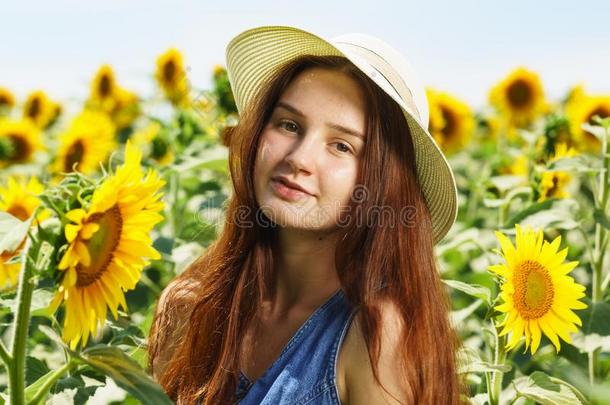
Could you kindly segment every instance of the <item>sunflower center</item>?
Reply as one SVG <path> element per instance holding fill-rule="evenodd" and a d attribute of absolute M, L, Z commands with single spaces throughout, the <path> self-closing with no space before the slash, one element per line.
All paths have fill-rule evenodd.
<path fill-rule="evenodd" d="M 34 119 L 40 114 L 41 110 L 41 103 L 39 98 L 37 97 L 36 97 L 31 100 L 30 106 L 29 104 L 27 111 L 27 116 Z"/>
<path fill-rule="evenodd" d="M 155 137 L 152 142 L 152 152 L 151 154 L 154 159 L 160 159 L 162 158 L 167 154 L 168 150 L 168 144 L 162 139 L 163 138 Z"/>
<path fill-rule="evenodd" d="M 104 98 L 111 94 L 111 81 L 108 75 L 103 75 L 100 79 L 98 90 L 101 97 L 102 98 Z"/>
<path fill-rule="evenodd" d="M 176 66 L 174 62 L 174 61 L 169 60 L 163 67 L 163 76 L 166 82 L 172 82 L 176 73 Z"/>
<path fill-rule="evenodd" d="M 67 172 L 71 172 L 75 163 L 81 162 L 84 154 L 84 146 L 81 140 L 78 140 L 71 145 L 66 154 L 64 169 Z"/>
<path fill-rule="evenodd" d="M 514 305 L 524 319 L 533 319 L 540 318 L 550 310 L 553 301 L 554 293 L 552 280 L 546 268 L 537 262 L 529 261 L 524 261 L 519 266 L 514 278 Z"/>
<path fill-rule="evenodd" d="M 556 192 L 558 191 L 559 185 L 559 179 L 557 175 L 553 175 L 552 178 L 552 186 L 547 190 L 546 195 L 549 196 L 555 196 Z"/>
<path fill-rule="evenodd" d="M 508 99 L 512 106 L 518 108 L 525 107 L 530 101 L 532 94 L 530 87 L 524 80 L 518 79 L 513 82 L 507 89 L 507 95 Z"/>
<path fill-rule="evenodd" d="M 84 241 L 91 257 L 90 266 L 86 267 L 80 264 L 75 268 L 78 275 L 76 285 L 78 287 L 85 287 L 91 284 L 100 278 L 107 269 L 113 257 L 114 252 L 119 243 L 123 223 L 120 210 L 117 205 L 102 213 L 95 214 L 90 217 L 90 222 L 95 222 L 99 224 L 99 228 L 88 241 Z"/>
<path fill-rule="evenodd" d="M 9 134 L 8 137 L 10 138 L 12 145 L 12 152 L 8 160 L 15 161 L 22 161 L 26 159 L 31 153 L 31 149 L 29 143 L 21 135 L 17 134 Z"/>
<path fill-rule="evenodd" d="M 592 125 L 597 125 L 593 120 L 593 116 L 599 115 L 602 119 L 610 116 L 610 110 L 602 106 L 597 106 L 594 110 L 590 112 L 587 116 L 586 122 Z M 585 130 L 584 133 L 587 139 L 594 143 L 598 143 L 599 139 L 593 134 Z"/>
<path fill-rule="evenodd" d="M 30 217 L 29 213 L 27 209 L 21 205 L 16 204 L 18 205 L 13 205 L 8 208 L 7 212 L 22 221 L 24 221 Z"/>
<path fill-rule="evenodd" d="M 599 115 L 602 119 L 607 117 L 610 116 L 610 110 L 606 108 L 603 106 L 599 106 L 595 109 L 589 114 L 587 119 L 588 123 L 594 125 L 593 118 L 595 115 Z"/>
<path fill-rule="evenodd" d="M 12 103 L 10 103 L 10 99 L 7 96 L 0 94 L 0 107 L 4 106 L 8 106 Z"/>
<path fill-rule="evenodd" d="M 450 137 L 453 133 L 456 127 L 456 118 L 453 112 L 445 108 L 442 108 L 442 114 L 445 121 L 445 124 L 442 130 L 443 135 L 447 136 L 445 137 Z"/>

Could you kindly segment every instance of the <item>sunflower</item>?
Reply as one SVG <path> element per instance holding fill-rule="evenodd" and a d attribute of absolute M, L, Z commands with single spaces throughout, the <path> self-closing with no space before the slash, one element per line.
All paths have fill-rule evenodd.
<path fill-rule="evenodd" d="M 540 183 L 540 195 L 538 201 L 543 201 L 549 198 L 568 198 L 570 195 L 565 189 L 572 179 L 570 173 L 564 171 L 554 170 L 552 171 L 543 171 Z M 550 163 L 561 158 L 576 156 L 577 152 L 572 148 L 568 148 L 565 143 L 560 143 L 556 145 L 556 153 L 549 159 L 548 163 Z"/>
<path fill-rule="evenodd" d="M 447 153 L 458 151 L 467 144 L 471 137 L 474 126 L 474 118 L 470 108 L 464 103 L 446 93 L 435 91 L 431 89 L 427 89 L 427 95 L 430 102 L 430 121 L 429 125 L 431 133 L 439 146 Z"/>
<path fill-rule="evenodd" d="M 511 163 L 506 166 L 500 168 L 499 172 L 502 174 L 509 175 L 522 176 L 526 177 L 528 175 L 528 171 L 529 159 L 525 154 L 521 153 L 512 159 Z"/>
<path fill-rule="evenodd" d="M 13 94 L 7 89 L 3 87 L 0 87 L 0 115 L 4 113 L 9 111 L 15 104 L 15 100 Z"/>
<path fill-rule="evenodd" d="M 141 112 L 139 102 L 138 96 L 134 93 L 120 87 L 116 90 L 114 107 L 110 112 L 110 116 L 117 129 L 120 130 L 131 126 Z"/>
<path fill-rule="evenodd" d="M 41 202 L 38 197 L 45 189 L 34 176 L 27 182 L 18 180 L 12 176 L 8 178 L 6 187 L 0 185 L 0 211 L 4 211 L 23 221 L 29 218 L 34 212 Z M 8 263 L 9 259 L 17 254 L 21 247 L 14 252 L 0 252 L 0 289 L 16 285 L 19 272 L 21 267 L 20 263 Z M 41 221 L 49 217 L 50 213 L 47 209 L 37 215 L 37 220 Z"/>
<path fill-rule="evenodd" d="M 110 152 L 116 147 L 115 136 L 115 128 L 111 121 L 104 113 L 89 110 L 85 110 L 76 117 L 74 119 L 67 130 L 59 138 L 60 145 L 58 151 L 58 155 L 54 166 L 55 172 L 71 172 L 75 163 L 77 171 L 87 174 L 94 172 L 99 168 L 100 162 L 105 162 Z"/>
<path fill-rule="evenodd" d="M 121 130 L 130 126 L 140 114 L 139 100 L 136 94 L 121 87 L 118 83 L 111 65 L 102 65 L 99 69 L 91 82 L 91 87 L 89 99 L 87 101 L 87 109 L 104 112 L 111 119 L 117 130 Z"/>
<path fill-rule="evenodd" d="M 20 271 L 21 265 L 20 263 L 11 263 L 7 262 L 16 254 L 7 252 L 3 252 L 0 256 L 0 291 L 6 288 L 9 288 L 17 284 L 18 276 Z"/>
<path fill-rule="evenodd" d="M 104 64 L 99 69 L 91 82 L 90 99 L 102 105 L 106 103 L 114 104 L 114 97 L 117 86 L 115 75 L 110 65 Z M 111 109 L 111 106 L 107 107 Z"/>
<path fill-rule="evenodd" d="M 169 164 L 174 160 L 174 155 L 172 150 L 171 143 L 162 133 L 162 127 L 158 122 L 154 121 L 143 128 L 135 132 L 132 136 L 133 142 L 141 148 L 149 150 L 148 156 L 163 165 Z"/>
<path fill-rule="evenodd" d="M 489 94 L 489 99 L 490 103 L 506 116 L 510 126 L 525 127 L 535 120 L 540 114 L 548 111 L 549 106 L 545 100 L 543 88 L 540 78 L 537 74 L 522 67 L 519 67 L 512 72 L 492 88 Z"/>
<path fill-rule="evenodd" d="M 223 66 L 219 64 L 216 64 L 213 68 L 213 76 L 214 78 L 218 78 L 227 74 L 226 68 Z"/>
<path fill-rule="evenodd" d="M 36 177 L 31 177 L 28 182 L 21 180 L 9 175 L 6 186 L 0 185 L 0 211 L 4 211 L 21 220 L 24 221 L 30 217 L 41 202 L 38 197 L 44 190 L 43 186 Z M 44 214 L 40 213 L 37 217 L 40 221 L 48 217 L 48 213 Z"/>
<path fill-rule="evenodd" d="M 580 84 L 575 85 L 569 89 L 568 93 L 565 98 L 564 103 L 566 105 L 571 103 L 578 102 L 584 98 L 586 94 L 585 88 L 583 83 L 578 83 Z"/>
<path fill-rule="evenodd" d="M 610 96 L 593 96 L 581 94 L 566 105 L 566 114 L 570 123 L 570 130 L 574 137 L 574 142 L 579 150 L 597 153 L 601 148 L 601 142 L 595 135 L 581 128 L 582 124 L 588 123 L 594 125 L 593 118 L 596 114 L 603 118 L 610 117 Z"/>
<path fill-rule="evenodd" d="M 5 119 L 0 121 L 0 167 L 16 163 L 24 163 L 30 161 L 36 151 L 44 149 L 40 136 L 40 131 L 30 120 L 13 120 Z"/>
<path fill-rule="evenodd" d="M 546 334 L 559 352 L 560 346 L 558 336 L 567 342 L 572 342 L 568 333 L 577 331 L 575 324 L 581 326 L 581 321 L 572 310 L 585 308 L 588 306 L 578 300 L 585 296 L 585 287 L 576 283 L 574 279 L 567 275 L 578 265 L 577 261 L 563 263 L 567 255 L 567 248 L 560 250 L 561 236 L 557 236 L 550 244 L 544 240 L 542 230 L 534 230 L 528 225 L 523 229 L 516 223 L 516 246 L 501 232 L 495 232 L 501 246 L 504 263 L 489 266 L 489 270 L 502 278 L 500 297 L 504 302 L 494 308 L 506 315 L 498 325 L 503 328 L 499 335 L 503 336 L 511 332 L 510 339 L 506 347 L 509 351 L 517 345 L 521 337 L 525 334 L 526 350 L 530 347 L 531 353 L 535 353 L 539 346 L 542 333 Z"/>
<path fill-rule="evenodd" d="M 65 234 L 68 246 L 57 268 L 64 272 L 60 287 L 49 308 L 53 313 L 61 303 L 65 301 L 65 313 L 63 338 L 74 349 L 82 340 L 82 346 L 86 345 L 89 335 L 96 335 L 98 328 L 106 318 L 108 307 L 116 320 L 118 305 L 127 310 L 124 292 L 134 288 L 140 277 L 142 269 L 150 263 L 144 258 L 159 259 L 160 255 L 153 247 L 149 234 L 155 225 L 164 218 L 159 213 L 164 207 L 159 190 L 165 184 L 151 168 L 143 175 L 140 164 L 142 155 L 129 140 L 126 145 L 125 162 L 94 191 L 88 206 L 72 210 L 65 215 L 73 223 L 66 225 Z"/>
<path fill-rule="evenodd" d="M 188 103 L 189 84 L 186 75 L 182 54 L 176 48 L 171 48 L 159 56 L 156 62 L 157 67 L 155 75 L 157 82 L 163 91 L 166 97 L 175 105 L 184 105 Z"/>
<path fill-rule="evenodd" d="M 47 128 L 55 116 L 55 103 L 49 99 L 45 93 L 41 90 L 30 93 L 25 102 L 23 109 L 23 117 L 32 120 L 37 127 L 41 128 Z"/>
<path fill-rule="evenodd" d="M 494 140 L 497 138 L 500 127 L 500 118 L 495 115 L 482 115 L 477 117 L 477 122 L 476 127 L 478 134 L 479 139 L 484 140 Z"/>

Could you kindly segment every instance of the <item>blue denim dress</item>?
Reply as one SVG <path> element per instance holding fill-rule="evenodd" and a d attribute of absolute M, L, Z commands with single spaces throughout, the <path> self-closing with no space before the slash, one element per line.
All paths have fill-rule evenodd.
<path fill-rule="evenodd" d="M 240 405 L 279 404 L 302 405 L 306 404 L 341 405 L 336 385 L 336 365 L 339 349 L 356 309 L 347 300 L 342 289 L 339 289 L 305 321 L 284 348 L 280 355 L 258 380 L 251 382 L 243 372 L 240 373 L 237 394 Z"/>

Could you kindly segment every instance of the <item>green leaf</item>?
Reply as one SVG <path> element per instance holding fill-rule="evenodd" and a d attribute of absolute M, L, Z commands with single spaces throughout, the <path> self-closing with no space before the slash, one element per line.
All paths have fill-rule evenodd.
<path fill-rule="evenodd" d="M 506 227 L 512 231 L 516 223 L 520 223 L 523 226 L 530 225 L 534 228 L 540 228 L 545 229 L 549 228 L 566 229 L 574 229 L 578 224 L 573 218 L 575 212 L 578 208 L 576 201 L 569 199 L 547 199 L 547 200 L 533 204 L 518 213 L 508 220 Z"/>
<path fill-rule="evenodd" d="M 27 235 L 28 230 L 34 217 L 32 216 L 25 221 L 21 221 L 10 214 L 0 210 L 0 253 L 5 252 L 15 252 L 21 243 Z"/>
<path fill-rule="evenodd" d="M 598 208 L 596 208 L 593 213 L 593 217 L 595 221 L 607 229 L 610 229 L 610 219 L 609 219 L 604 211 Z"/>
<path fill-rule="evenodd" d="M 541 171 L 544 172 L 563 171 L 570 172 L 576 172 L 585 173 L 589 172 L 594 173 L 598 172 L 602 169 L 599 167 L 595 167 L 595 161 L 591 161 L 589 156 L 583 155 L 576 155 L 578 156 L 560 158 L 552 161 L 548 164 L 546 169 Z"/>
<path fill-rule="evenodd" d="M 39 391 L 48 381 L 52 379 L 55 371 L 51 370 L 37 380 L 33 383 L 27 386 L 25 390 L 25 399 L 26 403 L 30 403 L 34 398 Z"/>
<path fill-rule="evenodd" d="M 49 290 L 43 289 L 36 289 L 33 293 L 31 308 L 31 316 L 47 317 L 51 317 L 48 313 L 48 307 L 51 301 L 55 294 Z"/>
<path fill-rule="evenodd" d="M 507 199 L 498 199 L 484 198 L 483 201 L 483 205 L 488 208 L 497 208 L 502 206 L 506 204 L 507 203 Z"/>
<path fill-rule="evenodd" d="M 450 315 L 452 323 L 457 327 L 463 321 L 469 316 L 476 311 L 476 309 L 484 302 L 480 299 L 479 298 L 466 307 L 459 310 L 451 311 Z"/>
<path fill-rule="evenodd" d="M 469 404 L 474 405 L 488 405 L 489 403 L 489 395 L 486 393 L 480 393 L 472 397 L 468 398 Z"/>
<path fill-rule="evenodd" d="M 120 318 L 116 320 L 112 320 L 107 324 L 112 332 L 112 337 L 109 343 L 114 346 L 122 345 L 137 346 L 143 346 L 146 342 L 143 331 L 136 325 L 123 318 Z"/>
<path fill-rule="evenodd" d="M 95 346 L 85 350 L 81 354 L 81 359 L 94 368 L 102 372 L 112 378 L 117 385 L 144 403 L 159 404 L 172 404 L 172 402 L 167 396 L 161 387 L 149 377 L 145 371 L 133 360 L 128 357 L 124 352 L 117 347 L 109 346 Z"/>
<path fill-rule="evenodd" d="M 490 290 L 486 287 L 476 284 L 471 284 L 456 280 L 443 279 L 442 281 L 446 284 L 452 288 L 463 292 L 474 297 L 481 299 L 489 305 L 491 304 L 491 294 Z"/>
<path fill-rule="evenodd" d="M 183 162 L 176 165 L 171 166 L 171 169 L 180 173 L 186 172 L 199 169 L 210 169 L 224 173 L 228 173 L 228 149 L 221 147 L 206 150 L 198 156 L 192 157 L 186 157 Z"/>
<path fill-rule="evenodd" d="M 72 352 L 71 351 L 68 346 L 64 343 L 61 337 L 51 328 L 45 325 L 39 325 L 38 327 L 40 331 L 59 346 L 70 352 Z"/>
<path fill-rule="evenodd" d="M 80 373 L 80 374 L 68 376 L 58 380 L 51 392 L 55 394 L 63 392 L 65 390 L 73 389 L 77 389 L 76 393 L 74 397 L 74 405 L 83 405 L 87 402 L 88 398 L 95 394 L 96 390 L 102 386 L 100 385 L 94 385 L 86 386 L 84 381 L 81 376 L 81 375 L 85 373 Z"/>
<path fill-rule="evenodd" d="M 522 185 L 524 181 L 524 177 L 516 175 L 497 175 L 499 176 L 494 176 L 489 179 L 493 186 L 499 190 L 502 195 L 510 190 L 512 190 Z"/>
<path fill-rule="evenodd" d="M 47 365 L 42 361 L 35 357 L 27 356 L 26 359 L 25 380 L 26 386 L 31 384 L 39 379 L 50 371 Z"/>
<path fill-rule="evenodd" d="M 31 307 L 30 311 L 32 317 L 42 317 L 51 318 L 52 316 L 47 311 L 49 304 L 55 294 L 50 291 L 45 289 L 36 289 L 33 293 Z M 15 304 L 15 299 L 7 299 L 5 300 L 0 300 L 0 304 L 3 306 L 6 305 L 6 308 L 14 308 Z M 0 310 L 0 316 L 3 315 L 4 308 Z M 9 312 L 13 311 L 9 309 Z"/>
<path fill-rule="evenodd" d="M 606 302 L 598 302 L 593 304 L 588 297 L 581 300 L 589 306 L 578 313 L 583 323 L 582 330 L 584 334 L 596 333 L 603 336 L 610 336 L 610 303 Z"/>
<path fill-rule="evenodd" d="M 578 398 L 584 398 L 584 396 L 573 387 L 559 379 L 550 377 L 544 373 L 539 371 L 534 371 L 531 375 L 515 379 L 513 383 L 518 396 L 525 397 L 535 401 L 543 405 L 579 405 L 585 403 Z"/>
<path fill-rule="evenodd" d="M 589 298 L 584 298 L 581 300 L 589 306 L 577 314 L 581 319 L 583 325 L 580 331 L 572 335 L 573 345 L 579 349 L 583 353 L 589 353 L 600 347 L 605 352 L 610 352 L 610 303 L 606 302 L 598 302 L 593 304 Z"/>
<path fill-rule="evenodd" d="M 610 352 L 610 336 L 602 336 L 596 333 L 583 334 L 582 332 L 578 332 L 571 335 L 572 345 L 579 349 L 581 353 L 591 353 L 596 349 L 600 348 L 602 352 Z"/>
<path fill-rule="evenodd" d="M 597 125 L 592 125 L 588 123 L 584 123 L 580 125 L 582 129 L 592 134 L 598 138 L 600 142 L 602 141 L 605 135 L 605 131 L 604 127 Z"/>
<path fill-rule="evenodd" d="M 458 369 L 458 374 L 469 373 L 475 373 L 494 372 L 499 371 L 504 373 L 509 372 L 513 367 L 509 364 L 494 365 L 481 359 L 476 351 L 466 346 L 462 346 L 457 353 Z"/>

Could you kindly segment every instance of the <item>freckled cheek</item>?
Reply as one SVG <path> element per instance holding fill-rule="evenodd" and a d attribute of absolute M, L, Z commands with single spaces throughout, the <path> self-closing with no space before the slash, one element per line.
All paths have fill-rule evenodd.
<path fill-rule="evenodd" d="M 265 182 L 268 176 L 270 176 L 274 171 L 277 165 L 279 164 L 290 149 L 290 145 L 282 137 L 274 136 L 272 132 L 265 132 L 261 137 L 257 154 L 257 158 L 255 164 L 254 173 L 256 182 Z"/>
<path fill-rule="evenodd" d="M 329 200 L 337 201 L 341 201 L 342 204 L 346 204 L 349 200 L 351 191 L 356 181 L 357 168 L 354 164 L 341 167 L 334 167 L 324 170 L 324 174 L 322 177 L 322 195 L 327 196 Z"/>
<path fill-rule="evenodd" d="M 286 137 L 277 136 L 271 131 L 264 133 L 261 139 L 257 156 L 257 160 L 264 166 L 274 166 L 288 154 L 291 148 L 291 141 L 286 139 Z"/>

